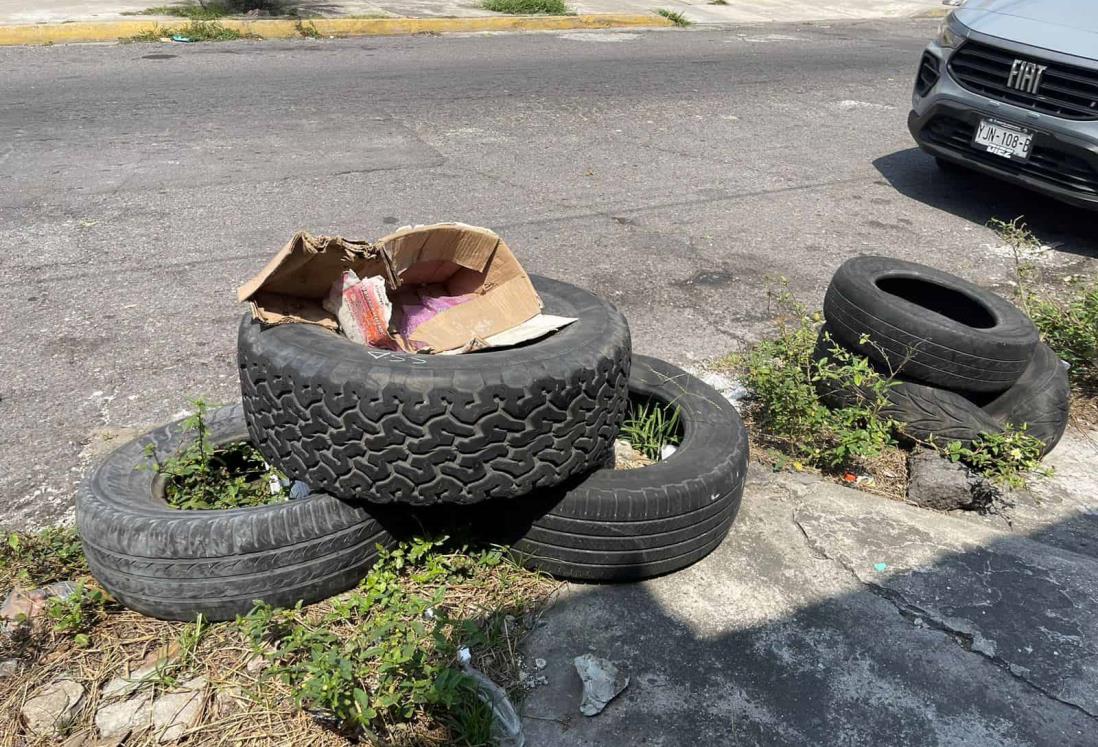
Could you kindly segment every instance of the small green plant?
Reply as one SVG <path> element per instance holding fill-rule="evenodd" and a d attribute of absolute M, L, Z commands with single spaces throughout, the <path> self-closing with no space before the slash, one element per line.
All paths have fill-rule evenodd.
<path fill-rule="evenodd" d="M 313 22 L 305 22 L 298 20 L 295 24 L 295 29 L 299 36 L 310 39 L 317 39 L 321 38 L 321 35 Z"/>
<path fill-rule="evenodd" d="M 389 551 L 381 549 L 378 561 L 357 589 L 336 599 L 319 619 L 301 607 L 281 610 L 262 604 L 238 622 L 257 654 L 274 662 L 268 676 L 278 677 L 292 688 L 296 702 L 305 709 L 338 722 L 343 730 L 355 736 L 375 735 L 392 724 L 407 723 L 428 712 L 451 726 L 454 744 L 483 744 L 491 719 L 472 682 L 456 665 L 457 649 L 463 645 L 484 649 L 500 648 L 500 630 L 506 628 L 503 611 L 490 611 L 479 621 L 451 616 L 447 594 L 490 573 L 500 580 L 513 573 L 499 549 L 453 554 L 440 552 L 444 540 L 416 540 Z"/>
<path fill-rule="evenodd" d="M 663 447 L 669 445 L 678 445 L 681 440 L 681 410 L 676 406 L 651 402 L 631 403 L 629 412 L 621 427 L 621 432 L 625 439 L 638 451 L 653 460 L 660 460 Z"/>
<path fill-rule="evenodd" d="M 1001 433 L 985 434 L 968 446 L 964 446 L 959 442 L 950 442 L 943 451 L 950 460 L 963 463 L 993 482 L 1012 488 L 1025 487 L 1027 475 L 1046 472 L 1040 462 L 1043 445 L 1040 440 L 1020 429 L 1009 427 Z"/>
<path fill-rule="evenodd" d="M 36 533 L 9 532 L 0 543 L 0 586 L 7 586 L 14 582 L 34 587 L 87 574 L 88 567 L 79 538 L 74 528 L 68 527 L 46 528 Z"/>
<path fill-rule="evenodd" d="M 565 15 L 569 12 L 564 0 L 483 0 L 482 8 L 493 12 L 518 15 L 533 15 L 537 14 L 558 15 Z"/>
<path fill-rule="evenodd" d="M 686 27 L 691 25 L 691 21 L 686 18 L 682 12 L 663 8 L 656 9 L 656 13 L 670 21 L 676 25 L 682 27 Z"/>
<path fill-rule="evenodd" d="M 285 493 L 281 489 L 282 475 L 268 465 L 260 454 L 250 443 L 242 442 L 216 446 L 210 442 L 207 418 L 209 405 L 200 399 L 195 402 L 195 412 L 182 422 L 184 426 L 195 438 L 178 454 L 163 461 L 159 459 L 154 445 L 146 446 L 146 453 L 153 463 L 157 473 L 165 476 L 165 496 L 168 504 L 174 508 L 192 510 L 207 510 L 228 509 L 262 505 L 285 500 Z"/>
<path fill-rule="evenodd" d="M 213 41 L 228 41 L 244 39 L 259 39 L 257 35 L 238 31 L 215 21 L 192 20 L 187 26 L 175 28 L 171 27 L 158 27 L 121 40 L 125 42 L 156 42 L 163 38 L 170 38 L 177 37 L 182 40 L 194 42 Z"/>
<path fill-rule="evenodd" d="M 54 633 L 71 637 L 77 646 L 84 647 L 90 644 L 89 632 L 104 616 L 106 606 L 110 598 L 105 591 L 94 585 L 80 581 L 76 581 L 74 592 L 64 597 L 52 597 L 47 600 L 46 615 L 51 624 Z"/>
<path fill-rule="evenodd" d="M 1009 222 L 993 219 L 987 224 L 1012 251 L 1015 264 L 1017 301 L 1039 330 L 1043 339 L 1070 367 L 1070 376 L 1073 384 L 1087 396 L 1098 395 L 1098 283 L 1070 277 L 1066 294 L 1039 292 L 1033 288 L 1040 277 L 1035 261 L 1047 248 L 1019 217 Z"/>
<path fill-rule="evenodd" d="M 730 363 L 743 370 L 746 386 L 755 393 L 756 403 L 752 415 L 757 429 L 789 456 L 808 465 L 828 469 L 846 468 L 860 460 L 873 459 L 895 445 L 896 424 L 882 414 L 891 380 L 877 372 L 868 360 L 833 344 L 823 358 L 815 355 L 820 317 L 811 314 L 783 288 L 769 293 L 771 303 L 777 306 L 780 318 L 777 337 L 759 343 L 742 356 L 735 356 Z M 820 391 L 861 391 L 862 396 L 843 407 L 831 408 L 820 402 Z"/>

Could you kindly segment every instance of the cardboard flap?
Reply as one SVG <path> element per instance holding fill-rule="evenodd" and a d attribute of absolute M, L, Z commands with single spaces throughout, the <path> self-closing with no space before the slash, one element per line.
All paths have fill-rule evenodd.
<path fill-rule="evenodd" d="M 238 301 L 249 301 L 261 290 L 267 294 L 309 299 L 323 299 L 334 281 L 347 269 L 358 270 L 379 254 L 378 249 L 369 242 L 351 241 L 338 237 L 317 237 L 300 231 L 269 261 L 262 271 L 238 288 Z"/>
<path fill-rule="evenodd" d="M 444 351 L 463 347 L 475 340 L 481 340 L 507 330 L 540 314 L 542 304 L 528 277 L 523 273 L 506 281 L 487 293 L 446 311 L 421 325 L 416 329 L 412 337 L 415 342 L 423 344 L 433 351 Z"/>
<path fill-rule="evenodd" d="M 254 317 L 265 324 L 274 325 L 290 323 L 306 323 L 318 325 L 336 332 L 339 326 L 335 317 L 323 308 L 319 301 L 263 292 L 261 291 L 250 300 L 250 306 Z"/>
<path fill-rule="evenodd" d="M 454 264 L 478 272 L 483 272 L 501 241 L 500 237 L 491 230 L 460 223 L 442 223 L 433 225 L 404 227 L 376 242 L 386 251 L 396 274 L 402 278 L 406 270 L 422 263 L 437 276 L 438 263 Z M 408 282 L 435 282 L 417 278 Z"/>

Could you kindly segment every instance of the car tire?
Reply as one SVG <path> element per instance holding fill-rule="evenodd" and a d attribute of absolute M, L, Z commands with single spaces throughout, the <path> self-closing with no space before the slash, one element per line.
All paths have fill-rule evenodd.
<path fill-rule="evenodd" d="M 975 403 L 958 393 L 925 384 L 894 378 L 886 393 L 880 415 L 900 424 L 903 435 L 920 442 L 936 441 L 940 443 L 958 441 L 967 446 L 983 434 L 1001 432 L 1001 426 Z M 876 396 L 870 387 L 858 387 L 848 383 L 817 379 L 816 388 L 820 401 L 832 408 L 853 407 L 873 402 Z M 855 355 L 861 354 L 836 341 L 828 324 L 820 330 L 813 356 L 814 363 L 819 364 L 834 358 L 836 345 L 845 348 Z M 882 377 L 889 378 L 888 370 L 877 370 Z"/>
<path fill-rule="evenodd" d="M 532 278 L 548 314 L 579 318 L 576 322 L 542 340 L 511 348 L 458 355 L 407 355 L 365 347 L 313 324 L 292 324 L 264 327 L 245 314 L 239 328 L 239 366 L 245 414 L 254 443 L 271 464 L 311 487 L 345 499 L 425 505 L 440 503 L 467 504 L 498 497 L 512 498 L 559 483 L 604 464 L 626 410 L 631 337 L 625 319 L 614 307 L 579 287 L 543 278 Z"/>
<path fill-rule="evenodd" d="M 1001 433 L 1007 424 L 1025 428 L 1029 434 L 1043 442 L 1041 456 L 1047 455 L 1058 443 L 1067 425 L 1070 394 L 1066 370 L 1053 351 L 1042 343 L 1026 371 L 1012 387 L 983 406 L 972 397 L 940 388 L 901 379 L 894 380 L 885 395 L 887 401 L 880 414 L 899 423 L 905 436 L 920 442 L 936 441 L 941 444 L 956 441 L 968 446 L 982 435 Z M 874 396 L 869 389 L 842 385 L 836 382 L 817 380 L 816 387 L 821 402 L 832 408 L 858 406 Z M 830 338 L 830 328 L 825 325 L 820 332 L 812 359 L 817 363 L 834 357 L 833 349 L 838 343 Z M 887 371 L 879 370 L 880 375 L 887 376 Z"/>
<path fill-rule="evenodd" d="M 145 448 L 150 447 L 161 462 L 178 453 L 193 437 L 180 420 L 155 430 L 115 450 L 93 473 L 78 493 L 75 519 L 92 574 L 122 605 L 146 615 L 169 620 L 226 620 L 249 612 L 257 599 L 279 607 L 318 601 L 353 587 L 368 571 L 377 558 L 377 547 L 389 547 L 396 542 L 387 527 L 399 526 L 402 518 L 390 509 L 383 513 L 317 493 L 291 501 L 251 508 L 207 511 L 172 509 L 163 499 L 163 480 L 153 469 Z M 207 418 L 211 443 L 227 443 L 250 439 L 240 405 L 214 410 Z"/>
<path fill-rule="evenodd" d="M 917 263 L 876 256 L 862 256 L 846 261 L 834 275 L 824 299 L 824 315 L 836 340 L 912 380 L 959 392 L 1003 392 L 1015 383 L 1029 365 L 1038 341 L 1038 332 L 1028 317 L 1004 299 L 960 278 Z"/>
<path fill-rule="evenodd" d="M 1068 425 L 1071 393 L 1067 367 L 1048 345 L 1040 342 L 1029 366 L 1015 385 L 983 407 L 984 411 L 1000 423 L 1009 423 L 1017 427 L 1025 427 L 1027 433 L 1042 441 L 1044 445 L 1042 456 L 1050 452 L 1060 441 Z"/>
<path fill-rule="evenodd" d="M 746 431 L 736 409 L 714 389 L 678 368 L 656 359 L 635 355 L 628 388 L 631 397 L 679 406 L 684 437 L 673 455 L 655 464 L 630 470 L 601 469 L 566 486 L 549 489 L 508 505 L 484 504 L 476 522 L 494 542 L 510 544 L 522 564 L 563 579 L 583 581 L 622 581 L 649 578 L 682 569 L 711 553 L 726 536 L 738 512 L 742 498 L 749 449 Z"/>

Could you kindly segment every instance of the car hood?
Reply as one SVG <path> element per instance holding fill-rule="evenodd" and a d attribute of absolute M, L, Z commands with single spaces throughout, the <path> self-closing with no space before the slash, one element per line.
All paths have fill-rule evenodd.
<path fill-rule="evenodd" d="M 975 31 L 983 34 L 1093 60 L 1098 58 L 1098 3 L 1093 0 L 969 0 L 954 12 L 957 20 Z"/>

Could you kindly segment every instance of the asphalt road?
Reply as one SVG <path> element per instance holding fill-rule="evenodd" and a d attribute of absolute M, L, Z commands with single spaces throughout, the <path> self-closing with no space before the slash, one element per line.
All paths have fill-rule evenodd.
<path fill-rule="evenodd" d="M 138 45 L 0 49 L 0 490 L 3 525 L 24 526 L 60 518 L 72 504 L 74 486 L 96 455 L 134 427 L 166 421 L 199 395 L 218 402 L 236 398 L 234 290 L 298 229 L 372 239 L 401 224 L 456 220 L 493 227 L 506 238 L 530 271 L 573 280 L 615 301 L 630 318 L 636 350 L 689 365 L 743 346 L 768 328 L 767 282 L 782 276 L 805 302 L 818 305 L 831 271 L 848 256 L 871 251 L 927 261 L 989 285 L 1008 279 L 1012 261 L 983 226 L 989 217 L 1025 214 L 1043 237 L 1058 246 L 1046 261 L 1064 273 L 1089 271 L 1098 247 L 1088 216 L 978 177 L 945 176 L 912 147 L 905 125 L 912 73 L 933 21 L 894 21 L 654 32 L 429 37 L 194 45 Z"/>

